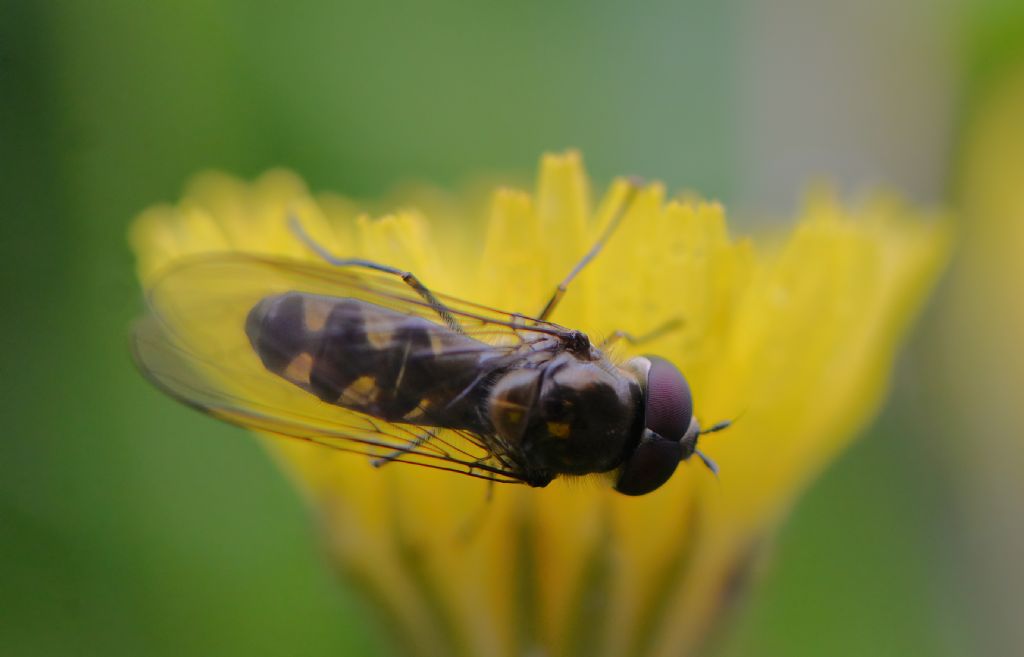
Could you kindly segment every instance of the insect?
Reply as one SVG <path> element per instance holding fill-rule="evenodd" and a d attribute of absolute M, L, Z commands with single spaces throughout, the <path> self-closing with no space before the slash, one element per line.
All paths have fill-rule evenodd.
<path fill-rule="evenodd" d="M 237 253 L 209 254 L 182 259 L 160 274 L 147 293 L 148 314 L 136 324 L 133 339 L 135 362 L 150 381 L 171 396 L 214 417 L 255 430 L 369 456 L 373 464 L 410 463 L 494 481 L 544 487 L 557 477 L 605 473 L 614 478 L 614 489 L 626 495 L 647 495 L 669 480 L 679 463 L 696 454 L 713 473 L 718 467 L 697 449 L 698 437 L 730 425 L 725 421 L 702 430 L 694 415 L 692 394 L 685 378 L 671 362 L 655 356 L 636 357 L 616 365 L 602 349 L 615 339 L 639 340 L 620 331 L 598 346 L 584 333 L 547 321 L 574 278 L 598 253 L 622 219 L 636 186 L 592 248 L 565 278 L 536 318 L 510 313 L 433 292 L 410 273 L 367 260 L 337 258 L 318 244 L 292 219 L 293 232 L 323 263 Z"/>

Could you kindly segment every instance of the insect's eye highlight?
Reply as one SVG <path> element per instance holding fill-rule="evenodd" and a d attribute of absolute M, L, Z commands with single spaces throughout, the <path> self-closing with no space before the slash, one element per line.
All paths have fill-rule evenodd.
<path fill-rule="evenodd" d="M 667 439 L 677 441 L 681 440 L 689 427 L 693 411 L 693 402 L 690 388 L 684 376 L 671 362 L 661 358 L 648 356 L 651 366 L 648 374 L 645 413 L 645 424 L 646 428 Z"/>

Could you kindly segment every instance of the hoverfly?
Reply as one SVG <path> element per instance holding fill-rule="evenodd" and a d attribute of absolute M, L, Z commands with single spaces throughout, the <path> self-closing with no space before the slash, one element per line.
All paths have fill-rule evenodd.
<path fill-rule="evenodd" d="M 636 340 L 621 331 L 596 347 L 586 334 L 547 321 L 574 277 L 596 256 L 622 218 L 637 188 L 634 184 L 628 198 L 598 240 L 557 288 L 536 318 L 513 314 L 430 291 L 412 274 L 376 262 L 335 257 L 308 236 L 294 217 L 292 231 L 323 263 L 237 253 L 207 254 L 182 259 L 162 272 L 147 293 L 148 313 L 136 326 L 132 347 L 139 369 L 156 386 L 182 402 L 215 417 L 243 427 L 369 456 L 374 464 L 411 463 L 493 481 L 543 487 L 557 477 L 606 473 L 614 477 L 614 490 L 627 495 L 644 495 L 666 483 L 681 462 L 696 454 L 713 473 L 718 468 L 696 448 L 699 436 L 729 426 L 725 421 L 703 430 L 693 414 L 693 399 L 686 379 L 671 362 L 654 356 L 636 357 L 616 365 L 601 350 L 612 339 Z"/>

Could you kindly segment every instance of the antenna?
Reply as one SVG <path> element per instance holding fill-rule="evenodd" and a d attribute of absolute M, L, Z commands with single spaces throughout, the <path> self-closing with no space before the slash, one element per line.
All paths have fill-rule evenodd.
<path fill-rule="evenodd" d="M 711 473 L 717 478 L 719 474 L 719 466 L 699 449 L 695 449 L 695 453 Z"/>

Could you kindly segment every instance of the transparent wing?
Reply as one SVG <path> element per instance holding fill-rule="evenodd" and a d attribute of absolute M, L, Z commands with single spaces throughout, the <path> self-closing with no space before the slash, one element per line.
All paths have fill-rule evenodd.
<path fill-rule="evenodd" d="M 388 421 L 321 401 L 314 395 L 267 370 L 249 342 L 245 329 L 247 314 L 267 296 L 292 292 L 356 299 L 445 326 L 438 310 L 397 277 L 364 269 L 237 254 L 189 257 L 158 275 L 147 296 L 149 314 L 137 323 L 133 336 L 134 355 L 139 368 L 154 384 L 180 401 L 220 419 L 255 430 L 316 443 L 334 449 L 366 455 L 379 462 L 405 462 L 502 482 L 522 482 L 521 456 L 495 436 Z M 523 318 L 442 295 L 435 295 L 468 336 L 496 358 L 520 349 L 530 341 L 540 343 L 567 333 L 559 326 Z"/>

